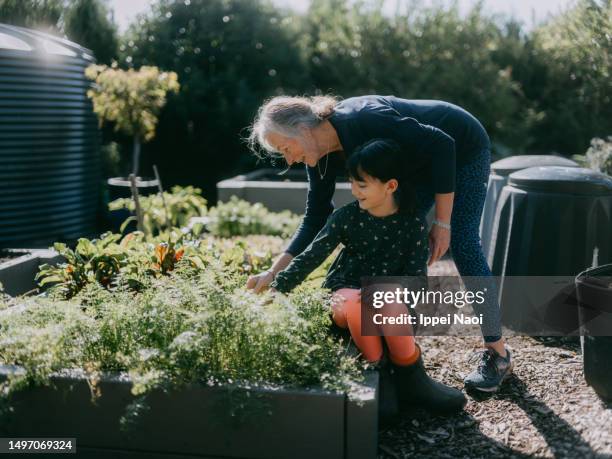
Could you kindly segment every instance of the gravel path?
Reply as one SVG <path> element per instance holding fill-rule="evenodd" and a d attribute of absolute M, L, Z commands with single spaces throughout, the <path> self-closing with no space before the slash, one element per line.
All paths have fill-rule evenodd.
<path fill-rule="evenodd" d="M 577 339 L 550 338 L 510 337 L 507 344 L 514 351 L 515 365 L 514 376 L 505 383 L 499 393 L 476 399 L 470 396 L 464 413 L 450 417 L 434 417 L 424 412 L 416 412 L 402 420 L 399 425 L 379 432 L 379 458 L 488 458 L 497 457 L 612 458 L 612 405 L 605 405 L 585 382 L 582 371 L 582 359 Z M 464 375 L 476 365 L 467 361 L 473 353 L 481 348 L 480 339 L 472 337 L 422 337 L 418 339 L 424 351 L 426 366 L 432 376 L 460 389 Z M 436 264 L 430 272 L 434 275 L 448 274 L 455 269 L 452 261 L 446 260 Z"/>

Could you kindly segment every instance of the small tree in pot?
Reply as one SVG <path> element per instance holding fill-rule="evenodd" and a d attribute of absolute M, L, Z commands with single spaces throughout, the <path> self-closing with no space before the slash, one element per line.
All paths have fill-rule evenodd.
<path fill-rule="evenodd" d="M 95 81 L 95 85 L 87 93 L 88 97 L 92 100 L 94 111 L 98 116 L 100 123 L 109 122 L 114 123 L 114 129 L 133 137 L 132 172 L 137 177 L 139 166 L 141 144 L 154 138 L 159 114 L 166 102 L 166 96 L 168 92 L 176 93 L 180 90 L 176 72 L 160 72 L 157 67 L 149 66 L 144 66 L 137 70 L 132 69 L 126 70 L 97 65 L 90 65 L 85 72 L 86 76 Z"/>

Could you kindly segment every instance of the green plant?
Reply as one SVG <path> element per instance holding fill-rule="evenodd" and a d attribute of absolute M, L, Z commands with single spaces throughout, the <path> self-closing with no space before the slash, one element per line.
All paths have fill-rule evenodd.
<path fill-rule="evenodd" d="M 598 171 L 612 176 L 612 135 L 606 138 L 608 139 L 595 138 L 591 140 L 591 146 L 587 151 L 585 156 L 588 163 L 591 168 Z"/>
<path fill-rule="evenodd" d="M 36 278 L 40 286 L 49 288 L 48 294 L 54 298 L 69 299 L 76 295 L 89 284 L 96 284 L 111 291 L 120 287 L 135 291 L 141 291 L 149 286 L 152 279 L 167 276 L 180 265 L 198 272 L 207 268 L 214 259 L 220 262 L 224 271 L 232 274 L 241 273 L 258 273 L 270 267 L 273 259 L 281 250 L 283 242 L 280 238 L 273 238 L 261 236 L 247 239 L 221 239 L 210 237 L 200 240 L 192 240 L 185 234 L 175 230 L 159 237 L 145 239 L 144 233 L 134 232 L 123 236 L 110 233 L 103 234 L 100 239 L 89 240 L 81 238 L 74 250 L 58 242 L 53 246 L 67 261 L 56 266 L 45 264 L 41 266 Z"/>
<path fill-rule="evenodd" d="M 104 0 L 73 0 L 65 2 L 63 18 L 64 30 L 69 39 L 92 51 L 98 63 L 110 64 L 117 57 L 118 47 L 118 27 L 109 14 L 108 3 Z"/>
<path fill-rule="evenodd" d="M 122 236 L 106 232 L 100 239 L 91 241 L 84 238 L 79 239 L 74 251 L 62 243 L 54 243 L 55 250 L 66 259 L 65 263 L 55 266 L 47 264 L 42 265 L 36 277 L 41 287 L 54 283 L 53 290 L 65 298 L 70 298 L 80 291 L 87 283 L 97 282 L 104 286 L 109 286 L 113 275 L 117 274 L 127 255 L 126 245 L 116 243 Z"/>
<path fill-rule="evenodd" d="M 252 204 L 233 196 L 228 203 L 221 203 L 210 209 L 204 221 L 205 227 L 211 234 L 222 237 L 241 236 L 257 234 L 273 235 L 287 237 L 295 232 L 300 220 L 298 216 L 288 211 L 276 213 L 270 211 L 260 203 Z"/>
<path fill-rule="evenodd" d="M 206 201 L 201 195 L 201 189 L 189 186 L 185 187 L 174 186 L 170 192 L 163 192 L 163 198 L 158 194 L 139 198 L 143 219 L 143 231 L 149 238 L 173 227 L 180 228 L 188 225 L 190 218 L 206 215 Z M 132 198 L 122 198 L 109 203 L 109 210 L 126 209 L 134 213 L 136 207 Z M 136 217 L 130 217 L 122 224 L 121 231 L 125 229 L 128 223 L 136 219 Z"/>
<path fill-rule="evenodd" d="M 88 98 L 92 99 L 94 111 L 98 116 L 101 124 L 105 122 L 112 122 L 116 131 L 120 131 L 133 137 L 133 149 L 132 170 L 136 177 L 138 173 L 141 142 L 150 141 L 155 135 L 155 130 L 158 120 L 159 113 L 166 103 L 166 94 L 170 92 L 177 93 L 179 89 L 179 83 L 175 72 L 160 72 L 157 67 L 149 66 L 143 66 L 138 71 L 131 69 L 126 71 L 120 69 L 97 65 L 89 65 L 84 74 L 90 79 L 95 81 L 94 87 L 87 91 Z"/>
<path fill-rule="evenodd" d="M 537 66 L 540 74 L 533 77 L 531 83 L 538 82 L 534 96 L 538 109 L 545 114 L 534 130 L 535 146 L 568 154 L 577 154 L 584 151 L 592 138 L 609 135 L 612 130 L 612 87 L 610 83 L 612 74 L 612 5 L 611 1 L 578 0 L 567 10 L 533 31 L 532 36 L 533 47 L 530 58 L 531 67 Z"/>
<path fill-rule="evenodd" d="M 63 10 L 63 0 L 0 0 L 0 22 L 20 26 L 53 32 L 61 30 L 61 22 Z"/>
<path fill-rule="evenodd" d="M 100 153 L 102 161 L 102 165 L 104 177 L 117 177 L 120 173 L 120 168 L 121 158 L 119 149 L 119 145 L 115 142 L 109 142 L 108 144 L 102 145 L 100 149 Z"/>
<path fill-rule="evenodd" d="M 331 390 L 348 390 L 352 382 L 360 379 L 360 368 L 354 357 L 347 354 L 344 344 L 329 335 L 330 316 L 327 293 L 305 288 L 289 296 L 258 296 L 244 290 L 245 275 L 231 270 L 219 260 L 213 258 L 205 270 L 196 270 L 182 259 L 169 275 L 151 279 L 150 283 L 136 294 L 120 281 L 112 291 L 97 283 L 89 283 L 71 301 L 59 301 L 43 297 L 33 297 L 17 299 L 0 298 L 0 364 L 20 365 L 25 371 L 14 375 L 0 387 L 2 398 L 9 401 L 12 394 L 32 384 L 47 384 L 53 372 L 78 369 L 90 380 L 93 398 L 101 395 L 98 384 L 101 371 L 117 371 L 127 373 L 133 382 L 132 393 L 143 398 L 154 389 L 175 389 L 190 383 L 219 384 L 236 384 L 245 389 L 261 384 L 300 387 L 318 385 Z M 125 421 L 132 419 L 147 400 L 140 398 L 129 408 Z"/>

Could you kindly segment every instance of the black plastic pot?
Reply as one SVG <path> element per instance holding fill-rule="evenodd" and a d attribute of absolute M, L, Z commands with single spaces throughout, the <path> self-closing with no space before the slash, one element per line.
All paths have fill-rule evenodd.
<path fill-rule="evenodd" d="M 121 198 L 132 198 L 131 188 L 131 184 L 128 178 L 124 177 L 115 177 L 107 179 L 108 195 L 108 202 Z M 118 233 L 123 222 L 133 214 L 125 209 L 121 209 L 108 212 L 108 229 Z M 136 184 L 139 196 L 146 196 L 154 194 L 158 192 L 158 181 L 155 179 L 137 177 Z M 133 221 L 126 230 L 127 232 L 136 230 L 136 225 Z"/>
<path fill-rule="evenodd" d="M 612 401 L 612 263 L 596 268 L 592 268 L 583 272 L 576 277 L 576 283 L 579 308 L 579 317 L 581 329 L 581 338 L 585 379 L 601 398 L 607 401 Z"/>

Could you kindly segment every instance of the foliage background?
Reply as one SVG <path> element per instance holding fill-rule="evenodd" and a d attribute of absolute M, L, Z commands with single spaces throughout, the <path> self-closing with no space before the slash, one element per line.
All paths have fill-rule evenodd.
<path fill-rule="evenodd" d="M 344 98 L 365 93 L 392 94 L 407 98 L 440 98 L 459 104 L 478 117 L 492 136 L 495 156 L 526 153 L 585 154 L 593 137 L 607 138 L 612 132 L 612 5 L 610 0 L 576 0 L 569 9 L 529 32 L 514 19 L 486 14 L 479 3 L 466 15 L 461 15 L 456 2 L 437 3 L 428 8 L 414 0 L 391 16 L 381 14 L 381 0 L 314 0 L 305 15 L 279 9 L 266 0 L 159 0 L 120 37 L 104 0 L 0 0 L 0 22 L 44 28 L 66 36 L 93 50 L 100 63 L 116 62 L 122 68 L 152 65 L 178 73 L 181 90 L 162 111 L 155 140 L 143 148 L 143 173 L 157 163 L 165 185 L 193 185 L 204 189 L 204 196 L 214 204 L 216 181 L 260 166 L 241 140 L 258 107 L 266 98 L 279 94 L 333 93 Z M 128 173 L 130 141 L 107 130 L 103 133 L 106 141 L 116 140 L 124 154 L 115 169 Z"/>

